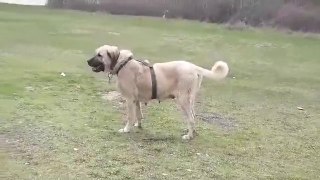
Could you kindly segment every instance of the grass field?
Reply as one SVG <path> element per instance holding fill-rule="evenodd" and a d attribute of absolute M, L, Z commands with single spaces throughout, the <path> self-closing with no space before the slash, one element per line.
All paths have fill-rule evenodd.
<path fill-rule="evenodd" d="M 0 151 L 1 176 L 5 179 L 252 179 L 320 179 L 320 39 L 316 37 L 305 37 L 301 35 L 280 33 L 272 30 L 259 30 L 231 31 L 222 26 L 183 20 L 165 20 L 157 18 L 114 16 L 97 13 L 51 10 L 40 8 L 12 6 L 0 4 Z M 218 60 L 226 60 L 231 68 L 230 76 L 224 82 L 216 82 L 205 80 L 198 98 L 197 109 L 198 118 L 197 129 L 199 135 L 191 142 L 184 142 L 181 138 L 185 126 L 182 121 L 182 117 L 174 104 L 170 101 L 158 103 L 154 102 L 147 106 L 143 106 L 145 117 L 143 130 L 135 130 L 128 134 L 118 134 L 117 130 L 123 126 L 123 110 L 116 101 L 107 101 L 101 98 L 101 94 L 115 89 L 115 83 L 108 84 L 105 75 L 92 73 L 85 60 L 92 56 L 94 49 L 103 44 L 110 44 L 132 50 L 136 58 L 141 59 L 145 58 L 152 62 L 161 62 L 180 59 L 191 61 L 198 65 L 209 68 Z M 212 124 L 202 121 L 200 117 L 216 120 Z M 61 72 L 65 73 L 66 77 L 60 76 Z M 305 110 L 297 110 L 299 105 Z"/>

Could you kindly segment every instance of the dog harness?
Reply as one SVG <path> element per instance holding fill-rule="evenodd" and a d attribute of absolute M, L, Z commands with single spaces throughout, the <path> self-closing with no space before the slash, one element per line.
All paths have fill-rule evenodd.
<path fill-rule="evenodd" d="M 141 60 L 136 60 L 135 58 L 135 60 L 139 62 L 143 65 L 149 67 L 150 71 L 151 80 L 152 84 L 152 94 L 151 99 L 157 99 L 157 85 L 156 76 L 153 66 L 146 62 Z M 121 63 L 117 68 L 115 64 L 115 66 L 112 70 L 110 74 L 113 74 L 118 75 L 118 74 L 123 67 L 131 60 L 134 58 L 131 57 L 126 60 L 121 62 Z M 110 80 L 110 75 L 109 78 Z"/>

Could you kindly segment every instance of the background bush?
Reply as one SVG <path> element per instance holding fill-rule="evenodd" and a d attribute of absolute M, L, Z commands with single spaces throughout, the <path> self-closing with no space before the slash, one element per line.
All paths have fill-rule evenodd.
<path fill-rule="evenodd" d="M 177 18 L 192 19 L 217 23 L 225 23 L 236 24 L 240 22 L 247 24 L 247 25 L 258 26 L 266 25 L 285 28 L 302 31 L 320 32 L 320 0 L 48 0 L 48 7 L 75 9 L 89 11 L 104 11 L 113 14 L 138 15 L 151 16 L 162 16 L 165 14 L 166 18 Z"/>

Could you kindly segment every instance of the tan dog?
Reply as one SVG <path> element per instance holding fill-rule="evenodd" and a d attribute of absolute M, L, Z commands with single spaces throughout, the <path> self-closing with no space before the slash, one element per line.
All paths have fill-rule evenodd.
<path fill-rule="evenodd" d="M 153 99 L 152 96 L 154 88 L 153 89 L 152 83 L 151 68 L 145 65 L 141 62 L 133 59 L 133 55 L 131 51 L 127 50 L 120 50 L 115 46 L 104 45 L 96 49 L 95 56 L 87 61 L 89 66 L 91 66 L 94 72 L 102 72 L 116 74 L 118 77 L 117 85 L 119 90 L 127 102 L 127 113 L 128 117 L 127 122 L 124 128 L 119 130 L 119 132 L 129 132 L 135 122 L 135 126 L 141 127 L 141 123 L 142 115 L 140 107 L 141 102 L 145 103 Z M 181 138 L 185 139 L 189 139 L 193 138 L 195 130 L 195 119 L 194 106 L 196 94 L 201 85 L 203 76 L 216 80 L 222 79 L 226 77 L 229 71 L 228 65 L 222 61 L 217 61 L 210 71 L 185 61 L 170 61 L 172 62 L 156 63 L 152 66 L 155 73 L 157 86 L 156 87 L 156 99 L 161 100 L 172 98 L 180 106 L 186 118 L 188 129 L 188 133 Z"/>

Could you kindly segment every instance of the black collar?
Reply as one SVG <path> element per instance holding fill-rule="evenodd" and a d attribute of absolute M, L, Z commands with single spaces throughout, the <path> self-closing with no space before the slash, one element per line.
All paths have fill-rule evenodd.
<path fill-rule="evenodd" d="M 118 75 L 118 74 L 123 67 L 131 60 L 134 58 L 130 57 L 126 60 L 119 63 L 122 63 L 117 67 L 116 67 L 109 73 L 113 74 Z"/>

